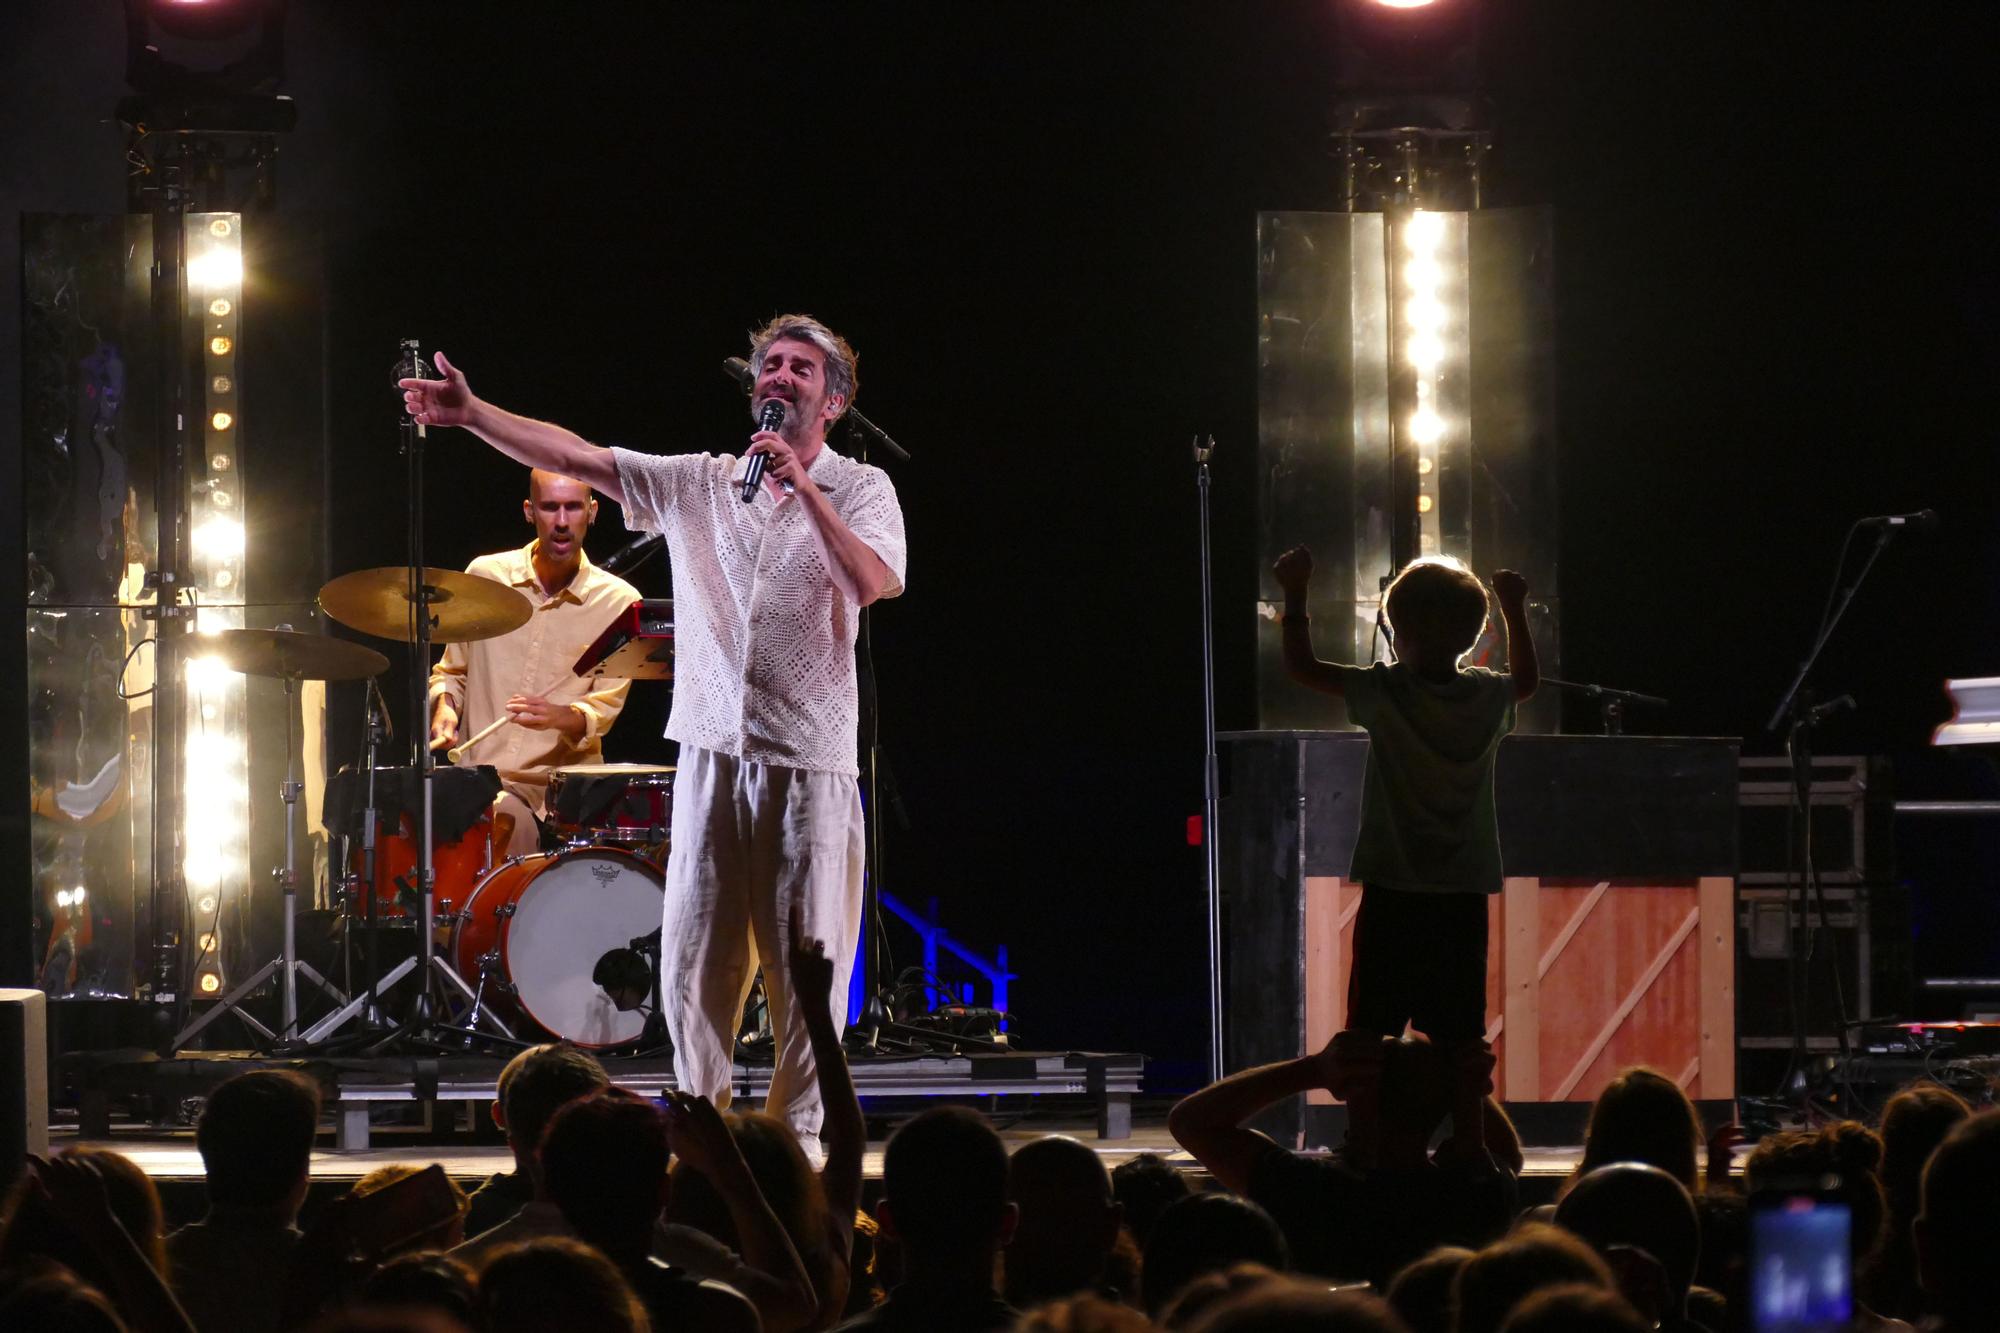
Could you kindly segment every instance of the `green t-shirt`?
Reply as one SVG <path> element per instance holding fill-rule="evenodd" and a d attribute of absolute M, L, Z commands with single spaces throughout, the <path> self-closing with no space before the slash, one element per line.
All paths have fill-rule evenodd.
<path fill-rule="evenodd" d="M 1494 795 L 1493 768 L 1501 739 L 1513 728 L 1516 712 L 1512 677 L 1482 668 L 1463 669 L 1449 682 L 1424 681 L 1398 665 L 1378 663 L 1366 668 L 1347 668 L 1341 675 L 1350 719 L 1370 734 L 1359 833 L 1349 876 L 1364 885 L 1418 892 L 1499 893 L 1503 874 Z"/>

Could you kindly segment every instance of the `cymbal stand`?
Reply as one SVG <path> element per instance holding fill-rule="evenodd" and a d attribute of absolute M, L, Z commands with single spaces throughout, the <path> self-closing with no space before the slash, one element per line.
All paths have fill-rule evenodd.
<path fill-rule="evenodd" d="M 298 678 L 289 674 L 282 678 L 286 699 L 287 772 L 279 794 L 286 807 L 284 866 L 272 871 L 282 893 L 282 935 L 280 956 L 266 963 L 175 1036 L 175 1049 L 182 1047 L 225 1012 L 232 1012 L 267 1043 L 292 1041 L 297 1035 L 297 973 L 302 972 L 339 1004 L 347 1004 L 348 997 L 309 964 L 297 959 L 295 925 L 297 878 L 297 803 L 304 786 L 297 776 L 297 756 L 292 727 Z M 276 1034 L 240 1007 L 243 1001 L 275 974 L 279 977 L 281 1027 Z"/>
<path fill-rule="evenodd" d="M 363 1029 L 378 1034 L 384 1026 L 378 1003 L 380 992 L 400 979 L 415 965 L 412 959 L 404 959 L 385 977 L 379 967 L 378 897 L 376 887 L 379 817 L 376 790 L 379 746 L 387 713 L 385 700 L 379 717 L 375 705 L 380 692 L 371 678 L 364 701 L 365 725 L 363 755 L 365 778 L 365 798 L 362 814 L 362 864 L 359 882 L 363 902 L 367 985 L 353 999 L 306 1031 L 300 1040 L 307 1045 L 317 1045 L 359 1014 Z M 354 916 L 354 908 L 350 902 L 343 916 L 344 944 Z M 351 958 L 351 948 L 343 948 L 343 955 Z"/>

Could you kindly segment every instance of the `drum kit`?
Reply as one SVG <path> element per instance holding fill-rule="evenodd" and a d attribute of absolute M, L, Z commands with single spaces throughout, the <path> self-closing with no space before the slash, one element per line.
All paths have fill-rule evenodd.
<path fill-rule="evenodd" d="M 211 651 L 232 671 L 282 681 L 287 697 L 286 862 L 273 874 L 282 892 L 282 951 L 189 1024 L 175 1040 L 182 1045 L 228 1011 L 273 1045 L 314 1049 L 357 1018 L 370 1042 L 382 1035 L 381 996 L 415 970 L 414 1014 L 377 1045 L 408 1035 L 445 1047 L 561 1039 L 596 1050 L 631 1045 L 659 1030 L 646 1017 L 647 973 L 634 978 L 629 963 L 606 980 L 607 956 L 655 958 L 651 1000 L 657 1010 L 657 954 L 674 769 L 631 764 L 580 765 L 551 773 L 542 852 L 500 857 L 488 804 L 499 786 L 490 769 L 433 768 L 424 752 L 412 768 L 378 767 L 376 751 L 387 730 L 375 682 L 389 658 L 359 643 L 280 628 L 220 632 Z M 327 828 L 342 840 L 335 896 L 345 956 L 352 962 L 351 934 L 360 929 L 369 945 L 364 987 L 350 995 L 296 955 L 298 776 L 293 697 L 302 681 L 370 681 L 365 763 L 329 787 Z M 474 641 L 509 633 L 533 614 L 526 596 L 496 581 L 458 571 L 389 567 L 348 573 L 322 587 L 318 602 L 329 617 L 365 634 L 417 645 Z M 670 603 L 637 603 L 617 624 L 646 623 L 646 667 L 633 668 L 632 634 L 607 633 L 575 664 L 574 675 L 671 676 Z M 302 975 L 337 1007 L 302 1031 L 299 1027 L 298 978 Z M 243 1010 L 244 1001 L 277 978 L 280 1026 L 274 1031 Z M 415 949 L 386 973 L 375 963 L 375 940 L 415 929 Z M 495 728 L 453 747 L 454 763 Z M 441 789 L 449 817 L 441 820 L 435 802 Z"/>

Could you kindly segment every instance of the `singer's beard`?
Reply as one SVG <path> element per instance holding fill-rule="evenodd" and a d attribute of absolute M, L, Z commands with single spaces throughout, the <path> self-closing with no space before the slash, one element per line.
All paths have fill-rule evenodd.
<path fill-rule="evenodd" d="M 762 407 L 767 402 L 781 403 L 785 409 L 785 417 L 776 433 L 788 444 L 795 448 L 801 445 L 804 427 L 808 420 L 807 414 L 796 400 L 790 400 L 774 395 L 758 401 L 752 415 L 753 422 L 761 423 Z"/>

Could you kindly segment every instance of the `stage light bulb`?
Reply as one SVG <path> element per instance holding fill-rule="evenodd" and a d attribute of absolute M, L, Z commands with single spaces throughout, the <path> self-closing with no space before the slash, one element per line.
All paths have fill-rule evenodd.
<path fill-rule="evenodd" d="M 210 352 L 217 356 L 228 355 L 233 347 L 233 340 L 226 336 L 218 335 L 210 340 L 209 347 Z"/>
<path fill-rule="evenodd" d="M 1418 461 L 1417 470 L 1420 475 L 1428 475 L 1433 472 L 1435 465 L 1432 459 L 1428 457 L 1420 457 Z"/>
<path fill-rule="evenodd" d="M 211 493 L 211 502 L 214 507 L 220 509 L 228 509 L 232 507 L 234 502 L 233 497 L 228 491 L 216 490 Z"/>
<path fill-rule="evenodd" d="M 214 586 L 219 589 L 227 589 L 233 584 L 233 575 L 229 569 L 220 569 L 214 573 L 212 581 Z"/>
<path fill-rule="evenodd" d="M 1436 444 L 1443 435 L 1443 420 L 1434 412 L 1426 409 L 1418 411 L 1411 419 L 1409 428 L 1412 440 L 1420 446 L 1431 446 Z"/>
<path fill-rule="evenodd" d="M 209 459 L 211 469 L 218 472 L 227 472 L 232 465 L 232 457 L 227 453 L 215 453 Z"/>
<path fill-rule="evenodd" d="M 204 972 L 199 979 L 199 988 L 203 994 L 212 995 L 219 992 L 221 984 L 218 974 Z"/>
<path fill-rule="evenodd" d="M 197 912 L 202 915 L 211 915 L 215 912 L 217 905 L 217 897 L 213 894 L 205 894 L 197 899 L 196 908 Z"/>
<path fill-rule="evenodd" d="M 240 682 L 242 678 L 231 670 L 220 658 L 209 656 L 188 657 L 185 664 L 184 677 L 188 689 L 198 694 L 219 692 L 233 682 Z M 190 755 L 201 746 L 215 743 L 211 737 L 189 738 L 188 745 Z M 203 632 L 216 632 L 213 628 Z"/>
<path fill-rule="evenodd" d="M 215 934 L 208 932 L 203 932 L 198 937 L 198 948 L 205 953 L 215 950 L 217 940 Z"/>
<path fill-rule="evenodd" d="M 233 389 L 233 381 L 229 376 L 219 375 L 214 377 L 211 382 L 211 390 L 218 395 L 228 395 Z"/>
<path fill-rule="evenodd" d="M 211 425 L 212 429 L 219 432 L 228 430 L 234 423 L 233 415 L 227 412 L 215 412 L 211 418 Z"/>
<path fill-rule="evenodd" d="M 70 905 L 71 900 L 69 890 L 58 889 L 55 895 L 55 902 L 58 909 L 67 909 Z"/>
<path fill-rule="evenodd" d="M 1433 510 L 1433 498 L 1429 495 L 1419 495 L 1417 502 L 1418 513 L 1427 514 Z"/>
<path fill-rule="evenodd" d="M 1406 352 L 1410 363 L 1421 375 L 1430 376 L 1435 374 L 1442 360 L 1443 350 L 1440 342 L 1436 337 L 1424 336 L 1411 339 Z"/>
<path fill-rule="evenodd" d="M 1427 254 L 1435 250 L 1444 236 L 1444 220 L 1440 214 L 1421 211 L 1413 213 L 1405 230 L 1406 245 L 1412 254 Z"/>
<path fill-rule="evenodd" d="M 193 543 L 196 553 L 210 560 L 227 560 L 241 557 L 245 548 L 244 526 L 241 522 L 230 518 L 212 517 L 194 528 Z"/>
<path fill-rule="evenodd" d="M 1427 295 L 1434 291 L 1443 273 L 1436 261 L 1427 257 L 1419 257 L 1412 260 L 1405 266 L 1403 275 L 1407 286 L 1413 295 Z"/>
<path fill-rule="evenodd" d="M 197 290 L 209 291 L 240 287 L 243 275 L 241 252 L 235 248 L 218 246 L 207 250 L 189 261 L 187 271 L 188 284 Z"/>
<path fill-rule="evenodd" d="M 1408 323 L 1418 335 L 1434 334 L 1442 328 L 1445 317 L 1445 307 L 1434 296 L 1425 295 L 1414 298 L 1405 306 Z"/>
<path fill-rule="evenodd" d="M 233 228 L 229 220 L 218 218 L 211 222 L 209 228 L 211 234 L 219 238 L 230 236 Z M 183 2 L 193 2 L 193 0 L 183 0 Z"/>
<path fill-rule="evenodd" d="M 212 315 L 219 318 L 227 316 L 233 308 L 232 303 L 226 298 L 218 297 L 210 303 L 209 310 Z"/>

